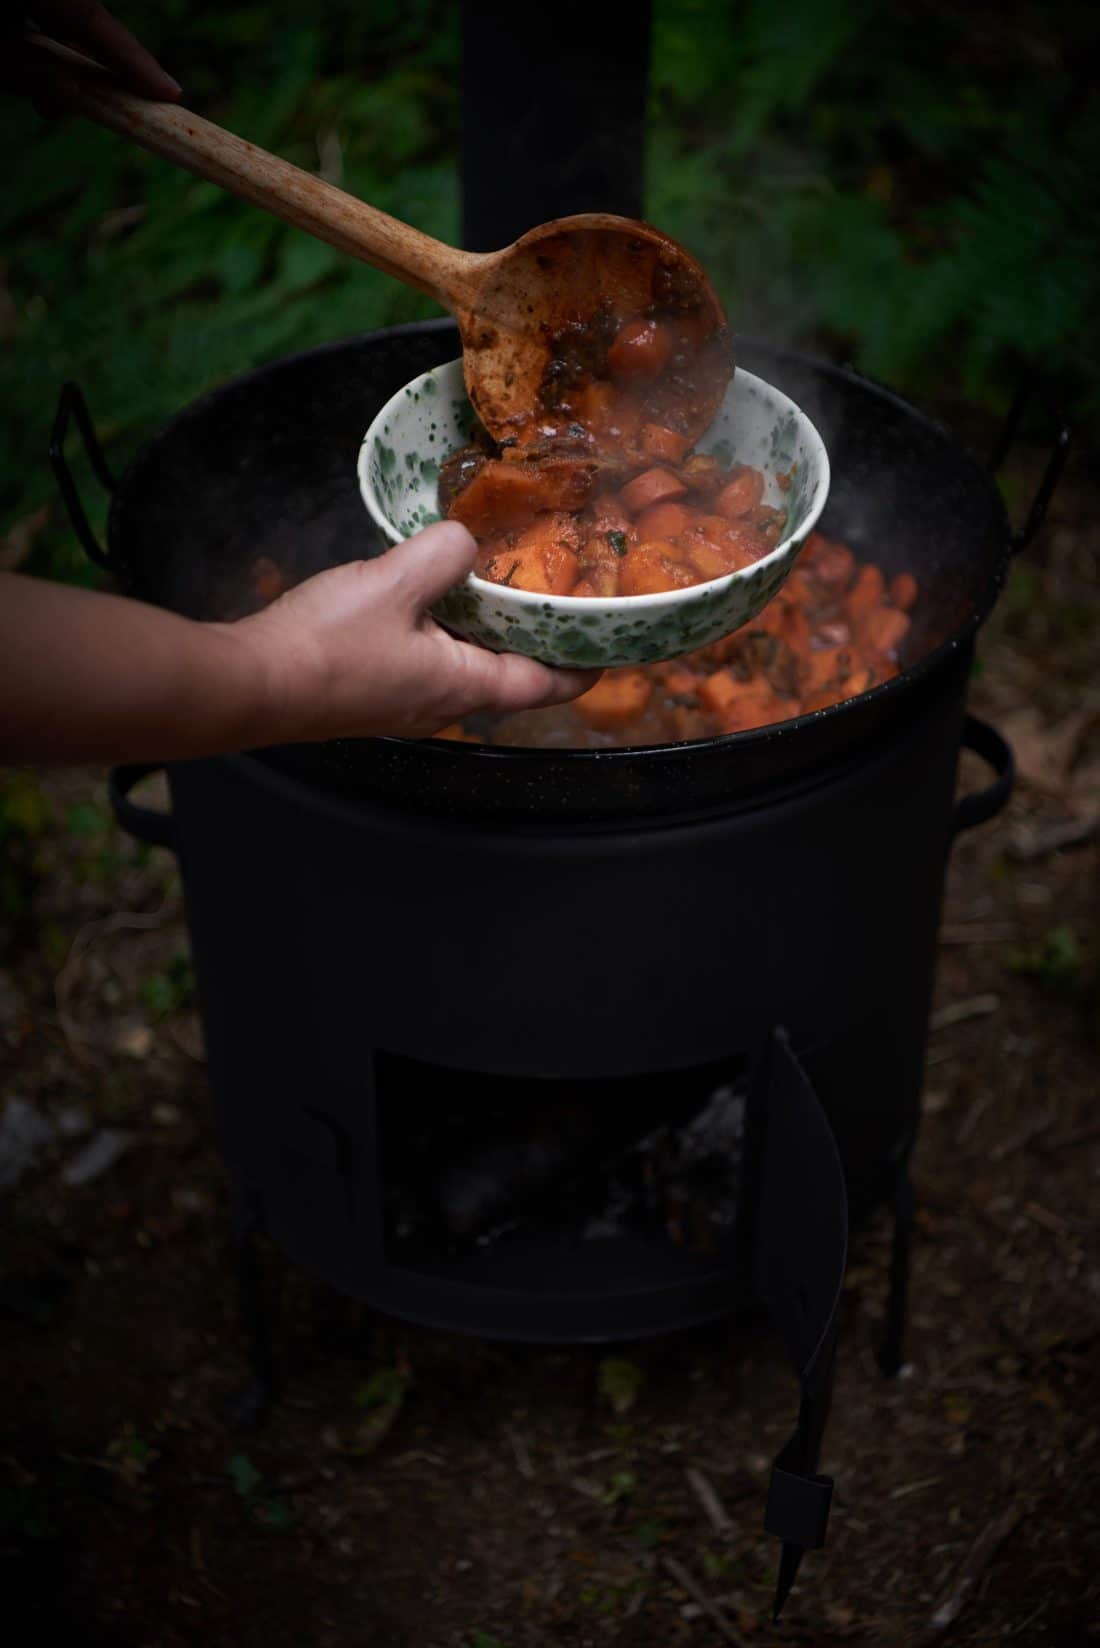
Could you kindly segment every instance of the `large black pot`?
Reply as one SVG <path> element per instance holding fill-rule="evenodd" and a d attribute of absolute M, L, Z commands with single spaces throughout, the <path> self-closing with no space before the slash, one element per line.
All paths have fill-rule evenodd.
<path fill-rule="evenodd" d="M 852 372 L 758 343 L 739 341 L 739 361 L 776 384 L 806 409 L 827 440 L 833 472 L 832 491 L 822 527 L 889 572 L 915 572 L 922 590 L 903 675 L 855 700 L 759 730 L 675 745 L 616 751 L 521 750 L 381 738 L 266 751 L 262 761 L 332 793 L 455 816 L 507 818 L 519 827 L 571 821 L 695 814 L 756 800 L 765 789 L 803 787 L 841 769 L 863 748 L 917 724 L 948 677 L 961 681 L 975 631 L 988 613 L 1003 581 L 1011 550 L 1010 530 L 994 480 L 946 432 L 893 393 Z M 378 407 L 409 377 L 457 354 L 457 334 L 451 321 L 406 326 L 320 348 L 264 367 L 204 397 L 173 419 L 131 462 L 111 500 L 106 554 L 95 544 L 64 460 L 63 439 L 70 411 L 77 411 L 100 478 L 110 481 L 78 394 L 64 398 L 51 450 L 62 487 L 89 553 L 112 569 L 125 591 L 194 617 L 221 617 L 234 608 L 253 558 L 261 551 L 299 576 L 385 547 L 360 500 L 355 469 L 358 442 Z M 1027 526 L 1033 532 L 1057 477 L 1057 451 Z"/>

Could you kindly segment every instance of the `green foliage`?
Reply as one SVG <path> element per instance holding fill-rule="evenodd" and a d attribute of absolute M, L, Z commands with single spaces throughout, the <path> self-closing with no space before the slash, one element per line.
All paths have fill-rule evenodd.
<path fill-rule="evenodd" d="M 610 1357 L 601 1360 L 597 1372 L 598 1393 L 607 1400 L 617 1415 L 625 1415 L 633 1406 L 646 1380 L 643 1370 L 636 1364 L 626 1359 Z"/>
<path fill-rule="evenodd" d="M 192 964 L 189 956 L 182 952 L 174 955 L 165 970 L 142 980 L 139 988 L 142 1002 L 151 1018 L 158 1020 L 169 1016 L 190 1005 L 194 998 L 195 982 Z"/>
<path fill-rule="evenodd" d="M 368 1409 L 400 1403 L 404 1398 L 409 1382 L 409 1373 L 395 1367 L 387 1367 L 375 1371 L 356 1391 L 354 1400 L 357 1405 Z"/>
<path fill-rule="evenodd" d="M 1074 930 L 1068 924 L 1060 924 L 1047 932 L 1037 946 L 1013 952 L 1007 960 L 1010 970 L 1033 981 L 1048 994 L 1058 999 L 1075 1002 L 1081 999 L 1086 980 L 1086 971 L 1083 953 Z"/>
<path fill-rule="evenodd" d="M 239 1453 L 232 1457 L 227 1468 L 227 1474 L 233 1482 L 237 1493 L 246 1500 L 252 1497 L 262 1479 L 262 1474 L 247 1455 Z"/>
<path fill-rule="evenodd" d="M 0 140 L 21 165 L 9 168 L 0 210 L 7 259 L 0 265 L 0 338 L 5 330 L 0 407 L 0 522 L 19 519 L 55 490 L 46 460 L 47 437 L 61 383 L 73 377 L 85 387 L 101 435 L 120 468 L 139 442 L 183 404 L 218 382 L 273 357 L 348 334 L 437 312 L 423 297 L 107 133 L 75 120 L 47 128 L 31 110 L 9 99 L 0 104 Z M 249 3 L 198 15 L 173 0 L 143 33 L 185 85 L 191 106 L 310 171 L 321 168 L 343 187 L 445 239 L 457 236 L 456 17 L 443 0 L 357 6 L 335 0 L 318 7 L 294 0 L 280 8 L 278 29 L 265 9 Z M 95 582 L 63 520 L 42 536 L 31 569 Z M 100 534 L 106 509 L 72 438 L 75 476 Z"/>
<path fill-rule="evenodd" d="M 657 0 L 649 215 L 694 249 L 712 271 L 741 327 L 797 340 L 824 338 L 863 368 L 921 394 L 945 391 L 995 402 L 1019 361 L 1037 362 L 1056 380 L 1066 379 L 1092 413 L 1100 407 L 1096 370 L 1100 360 L 1100 108 L 1086 94 L 1092 62 L 1061 43 L 1043 12 L 1027 11 L 1011 26 L 988 6 L 928 5 L 920 14 L 876 0 L 742 1 L 734 26 L 723 0 Z"/>
<path fill-rule="evenodd" d="M 50 822 L 49 806 L 35 774 L 29 770 L 13 769 L 0 775 L 0 924 L 22 926 L 29 918 L 35 889 L 41 871 L 39 843 Z"/>
<path fill-rule="evenodd" d="M 1100 407 L 1100 109 L 1088 93 L 1094 58 L 1086 40 L 1061 42 L 1062 14 L 1031 5 L 1007 13 L 984 0 L 964 8 L 938 0 L 916 9 L 876 0 L 655 0 L 647 215 L 689 245 L 711 268 L 738 328 L 834 351 L 919 396 L 964 395 L 993 406 L 1013 381 L 1018 361 L 1039 361 L 1093 413 Z M 326 340 L 430 313 L 426 298 L 78 119 L 48 126 L 11 98 L 0 105 L 0 135 L 11 164 L 0 201 L 0 451 L 0 530 L 55 492 L 44 454 L 60 384 L 79 380 L 117 468 L 162 421 L 209 387 L 264 361 Z M 286 1 L 273 28 L 270 11 L 249 0 L 212 11 L 166 0 L 147 17 L 132 9 L 126 18 L 183 82 L 191 107 L 446 240 L 458 234 L 457 8 L 443 0 Z M 96 582 L 59 512 L 36 546 L 30 569 Z M 72 439 L 75 476 L 101 535 L 106 506 Z"/>
<path fill-rule="evenodd" d="M 602 1504 L 608 1507 L 613 1507 L 628 1500 L 636 1488 L 636 1478 L 633 1472 L 621 1471 L 613 1474 L 601 1497 Z"/>

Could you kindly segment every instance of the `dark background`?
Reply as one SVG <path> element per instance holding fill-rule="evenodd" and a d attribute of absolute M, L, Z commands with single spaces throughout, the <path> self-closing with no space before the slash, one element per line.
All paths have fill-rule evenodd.
<path fill-rule="evenodd" d="M 114 828 L 101 771 L 8 771 L 0 777 L 0 1128 L 29 1113 L 45 1131 L 17 1183 L 1 1190 L 0 1618 L 109 1648 L 598 1648 L 710 1648 L 721 1639 L 699 1591 L 743 1644 L 1075 1648 L 1100 1639 L 1100 1134 L 1095 1107 L 1100 1001 L 1100 709 L 1097 637 L 1100 519 L 1091 440 L 1096 427 L 1099 127 L 1089 12 L 1083 7 L 654 0 L 646 213 L 709 264 L 738 328 L 796 342 L 889 379 L 977 443 L 988 440 L 1024 366 L 1037 369 L 1033 413 L 1001 481 L 1014 520 L 1036 488 L 1051 427 L 1045 393 L 1075 409 L 1078 455 L 981 637 L 971 705 L 1012 737 L 1021 779 L 1006 813 L 958 843 L 948 879 L 920 1141 L 909 1378 L 885 1384 L 873 1362 L 885 1301 L 890 1226 L 879 1219 L 855 1241 L 846 1283 L 836 1402 L 822 1463 L 839 1481 L 826 1551 L 808 1558 L 778 1631 L 769 1622 L 777 1551 L 760 1526 L 769 1457 L 789 1432 L 795 1392 L 777 1349 L 738 1323 L 656 1344 L 548 1353 L 449 1339 L 381 1320 L 276 1262 L 286 1281 L 288 1391 L 266 1431 L 242 1437 L 222 1417 L 244 1376 L 226 1246 L 227 1217 L 176 865 Z M 13 102 L 0 108 L 1 565 L 95 582 L 56 506 L 44 449 L 61 381 L 80 379 L 117 468 L 146 434 L 203 390 L 254 364 L 326 339 L 430 312 L 417 295 L 88 126 L 49 126 Z M 122 12 L 204 113 L 444 238 L 460 237 L 459 9 L 425 0 L 194 6 L 167 0 Z M 577 51 L 587 88 L 536 112 L 542 143 L 559 120 L 565 145 L 593 83 L 592 29 L 551 44 Z M 524 109 L 523 80 L 494 96 L 491 78 L 478 117 Z M 563 17 L 480 7 L 526 37 Z M 117 1157 L 79 1185 L 71 1172 L 89 1146 Z M 623 7 L 623 56 L 638 56 L 637 7 Z M 704 1473 L 726 1520 L 717 1527 L 690 1473 Z M 980 764 L 963 761 L 964 789 L 989 782 Z M 932 1619 L 954 1597 L 962 1611 L 951 1630 Z M 530 188 L 563 165 L 564 146 Z"/>
<path fill-rule="evenodd" d="M 709 266 L 736 327 L 847 359 L 926 402 L 997 414 L 1025 363 L 1033 363 L 1087 422 L 1099 409 L 1100 119 L 1087 5 L 898 3 L 894 0 L 654 0 L 644 212 Z M 79 120 L 46 127 L 32 111 L 9 100 L 0 110 L 0 151 L 6 158 L 0 213 L 0 453 L 0 531 L 26 520 L 53 492 L 43 453 L 59 385 L 69 375 L 82 382 L 117 465 L 145 434 L 204 389 L 254 364 L 323 340 L 432 312 L 427 299 Z M 440 237 L 461 239 L 460 6 L 440 0 L 288 0 L 280 5 L 122 4 L 119 13 L 177 77 L 195 109 Z M 647 6 L 581 6 L 573 0 L 542 15 L 491 3 L 472 7 L 467 137 L 482 155 L 495 122 L 506 181 L 521 137 L 543 158 L 518 198 L 479 168 L 471 182 L 473 215 L 528 226 L 554 189 L 569 203 L 572 158 L 604 143 L 586 110 L 637 131 L 643 109 L 627 85 L 645 55 Z M 41 531 L 31 568 L 90 577 L 57 518 Z M 549 58 L 574 70 L 533 110 L 529 65 Z M 603 203 L 578 190 L 575 206 L 620 205 L 633 187 Z"/>

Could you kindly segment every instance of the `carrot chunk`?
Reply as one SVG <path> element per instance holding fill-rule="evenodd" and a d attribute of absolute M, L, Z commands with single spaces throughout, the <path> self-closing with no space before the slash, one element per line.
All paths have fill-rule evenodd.
<path fill-rule="evenodd" d="M 614 730 L 630 723 L 646 706 L 652 692 L 652 683 L 639 669 L 608 670 L 594 686 L 575 700 L 573 707 L 589 725 L 600 730 Z"/>
<path fill-rule="evenodd" d="M 903 611 L 909 611 L 915 603 L 920 589 L 916 579 L 910 572 L 900 572 L 892 580 L 888 590 L 895 607 Z"/>
<path fill-rule="evenodd" d="M 688 549 L 688 560 L 703 580 L 707 581 L 721 577 L 739 569 L 739 561 L 731 546 L 711 542 L 698 533 L 691 533 Z"/>
<path fill-rule="evenodd" d="M 660 463 L 677 464 L 683 459 L 690 446 L 689 439 L 678 432 L 653 423 L 645 423 L 641 431 L 641 448 L 644 454 Z"/>
<path fill-rule="evenodd" d="M 635 521 L 635 527 L 641 539 L 664 538 L 676 537 L 688 527 L 691 518 L 687 509 L 674 501 L 654 505 L 642 511 Z"/>
<path fill-rule="evenodd" d="M 745 466 L 721 488 L 714 501 L 714 509 L 721 515 L 731 520 L 743 516 L 763 502 L 764 478 L 761 471 Z"/>
<path fill-rule="evenodd" d="M 881 568 L 868 564 L 862 567 L 845 601 L 845 606 L 850 619 L 856 622 L 869 615 L 882 603 L 885 592 L 885 581 Z"/>
<path fill-rule="evenodd" d="M 892 654 L 897 651 L 910 627 L 910 620 L 907 614 L 895 608 L 883 607 L 872 613 L 863 626 L 862 633 L 867 646 L 877 653 Z"/>
<path fill-rule="evenodd" d="M 639 544 L 630 549 L 622 561 L 619 576 L 619 585 L 622 595 L 637 595 L 663 592 L 678 588 L 688 587 L 697 581 L 697 574 L 678 560 L 675 547 L 665 539 Z"/>
<path fill-rule="evenodd" d="M 614 378 L 629 380 L 646 380 L 658 377 L 667 364 L 672 351 L 673 340 L 668 328 L 659 321 L 642 317 L 627 322 L 620 327 L 608 351 L 606 368 Z"/>
<path fill-rule="evenodd" d="M 683 497 L 688 490 L 683 481 L 665 467 L 654 467 L 637 476 L 620 490 L 619 499 L 623 506 L 634 515 L 654 505 Z"/>

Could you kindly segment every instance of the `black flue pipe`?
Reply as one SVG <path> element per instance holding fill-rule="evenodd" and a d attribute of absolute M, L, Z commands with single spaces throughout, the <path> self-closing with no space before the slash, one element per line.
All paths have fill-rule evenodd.
<path fill-rule="evenodd" d="M 602 211 L 643 218 L 645 127 L 652 14 L 650 0 L 609 0 L 594 6 L 590 0 L 561 0 L 539 20 L 524 19 L 514 6 L 466 0 L 462 7 L 461 142 L 463 245 L 482 252 L 508 244 L 537 224 L 577 212 Z"/>

